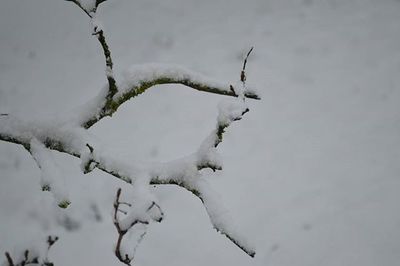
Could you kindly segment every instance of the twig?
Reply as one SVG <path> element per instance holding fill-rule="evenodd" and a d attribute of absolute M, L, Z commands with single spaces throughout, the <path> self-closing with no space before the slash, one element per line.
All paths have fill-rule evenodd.
<path fill-rule="evenodd" d="M 243 66 L 240 77 L 241 82 L 245 83 L 246 79 L 246 77 L 245 70 L 248 58 L 253 50 L 254 47 L 251 47 L 251 48 L 248 52 L 244 60 Z"/>
<path fill-rule="evenodd" d="M 115 96 L 112 102 L 111 102 L 106 106 L 106 110 L 103 108 L 101 112 L 95 113 L 89 118 L 82 122 L 82 126 L 87 129 L 95 124 L 105 117 L 111 115 L 116 112 L 121 105 L 143 93 L 149 89 L 157 85 L 172 84 L 179 84 L 195 90 L 203 92 L 236 97 L 238 96 L 234 90 L 232 85 L 227 85 L 226 87 L 220 86 L 216 86 L 212 84 L 208 84 L 187 78 L 183 79 L 176 76 L 169 76 L 159 75 L 161 76 L 156 76 L 151 80 L 141 82 L 137 85 L 135 85 L 130 88 L 123 93 Z M 247 98 L 259 100 L 260 96 L 254 92 L 245 90 L 243 95 Z"/>
<path fill-rule="evenodd" d="M 121 246 L 123 238 L 130 228 L 139 223 L 144 224 L 148 224 L 148 222 L 146 221 L 134 220 L 127 229 L 122 229 L 118 217 L 118 212 L 122 212 L 126 215 L 128 213 L 119 209 L 121 204 L 120 200 L 121 192 L 121 188 L 118 188 L 113 206 L 114 208 L 114 214 L 113 216 L 114 220 L 114 224 L 117 230 L 118 234 L 118 236 L 116 245 L 115 250 L 115 254 L 119 261 L 120 261 L 125 264 L 130 266 L 133 259 L 133 257 L 129 257 L 128 253 L 123 255 L 121 252 Z"/>
<path fill-rule="evenodd" d="M 98 164 L 94 158 L 93 151 L 94 153 L 94 149 L 91 145 L 87 144 L 86 143 L 86 147 L 89 149 L 90 155 L 89 153 L 88 157 L 80 158 L 82 159 L 83 169 L 83 173 L 85 174 L 89 173 L 95 169 Z"/>
<path fill-rule="evenodd" d="M 113 74 L 113 64 L 110 50 L 108 45 L 106 41 L 103 29 L 98 29 L 97 25 L 94 25 L 93 33 L 97 38 L 103 50 L 106 66 L 106 75 L 108 82 L 108 93 L 107 93 L 104 105 L 101 109 L 102 115 L 107 116 L 113 115 L 111 114 L 113 113 L 108 111 L 111 109 L 112 103 L 112 98 L 118 91 L 117 84 Z M 107 0 L 96 0 L 95 7 L 91 10 L 87 10 L 81 5 L 79 1 L 75 0 L 66 0 L 74 3 L 81 9 L 93 20 L 95 18 L 95 14 L 98 6 L 102 3 Z"/>

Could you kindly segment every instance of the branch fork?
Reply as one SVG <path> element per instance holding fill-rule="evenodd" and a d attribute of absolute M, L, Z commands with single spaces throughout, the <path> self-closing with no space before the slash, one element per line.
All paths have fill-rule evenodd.
<path fill-rule="evenodd" d="M 125 205 L 129 208 L 131 212 L 135 212 L 134 206 L 130 203 L 124 202 L 120 200 L 121 194 L 121 187 L 117 191 L 115 199 L 113 205 L 114 210 L 113 217 L 113 221 L 114 225 L 117 230 L 118 236 L 114 252 L 119 261 L 127 265 L 131 265 L 132 260 L 133 262 L 136 246 L 131 256 L 128 254 L 122 252 L 122 248 L 123 240 L 128 231 L 137 224 L 148 225 L 151 220 L 158 222 L 161 222 L 163 218 L 163 213 L 160 206 L 153 200 L 145 210 L 145 215 L 138 213 L 133 213 L 130 218 L 127 211 L 121 209 L 121 205 Z M 150 213 L 153 208 L 156 208 L 159 213 L 160 214 L 155 216 L 150 214 Z M 141 242 L 146 232 L 145 230 L 144 232 L 140 237 L 137 244 Z M 118 213 L 125 215 L 125 220 L 121 220 Z M 126 219 L 129 219 L 128 224 Z"/>
<path fill-rule="evenodd" d="M 52 176 L 57 170 L 51 156 L 50 150 L 55 150 L 80 158 L 82 173 L 87 174 L 96 168 L 132 185 L 137 199 L 134 203 L 120 200 L 122 189 L 118 189 L 113 206 L 114 210 L 113 219 L 118 235 L 115 251 L 117 259 L 128 266 L 132 264 L 133 256 L 124 253 L 121 248 L 123 240 L 129 230 L 139 224 L 148 225 L 151 221 L 162 222 L 164 214 L 161 208 L 148 188 L 152 185 L 173 184 L 192 192 L 204 205 L 214 227 L 248 255 L 254 257 L 255 251 L 231 226 L 225 223 L 231 219 L 222 219 L 215 213 L 225 213 L 211 188 L 203 177 L 201 170 L 210 169 L 215 172 L 222 169 L 222 161 L 216 150 L 223 139 L 223 134 L 232 122 L 240 120 L 249 110 L 246 104 L 246 99 L 260 99 L 257 93 L 246 85 L 246 65 L 253 48 L 246 55 L 240 75 L 240 85 L 231 85 L 214 81 L 199 74 L 180 67 L 167 65 L 147 65 L 131 69 L 126 79 L 118 84 L 114 77 L 112 56 L 102 28 L 96 17 L 97 7 L 106 0 L 96 0 L 92 6 L 84 6 L 80 0 L 66 0 L 74 3 L 90 17 L 93 25 L 93 34 L 99 42 L 104 53 L 107 83 L 103 91 L 89 104 L 81 108 L 74 119 L 67 118 L 61 129 L 50 120 L 38 124 L 22 121 L 8 114 L 0 114 L 0 140 L 21 145 L 31 153 L 44 175 L 44 188 L 58 195 L 58 189 L 64 186 L 54 186 Z M 100 151 L 97 145 L 91 145 L 93 139 L 87 130 L 108 115 L 112 116 L 122 104 L 140 95 L 150 88 L 164 84 L 179 84 L 198 91 L 234 97 L 233 101 L 220 105 L 216 126 L 204 140 L 196 152 L 183 158 L 165 163 L 151 163 L 139 166 L 129 162 L 117 161 L 110 156 Z M 9 266 L 19 266 L 12 259 L 8 252 L 6 256 Z M 69 203 L 65 196 L 58 206 L 67 207 Z M 35 259 L 28 258 L 28 251 L 24 264 Z M 145 230 L 140 236 L 138 243 L 144 238 Z M 49 239 L 49 247 L 57 240 Z"/>

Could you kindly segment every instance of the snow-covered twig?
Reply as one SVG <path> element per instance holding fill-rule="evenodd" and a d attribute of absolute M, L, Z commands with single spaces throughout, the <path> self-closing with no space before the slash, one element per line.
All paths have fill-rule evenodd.
<path fill-rule="evenodd" d="M 255 257 L 255 251 L 241 235 L 236 231 L 232 225 L 231 219 L 227 217 L 227 213 L 221 202 L 206 181 L 202 176 L 200 171 L 205 168 L 209 168 L 214 171 L 223 169 L 216 149 L 222 141 L 223 135 L 226 129 L 232 122 L 240 120 L 244 114 L 250 111 L 245 104 L 244 99 L 238 97 L 235 101 L 226 103 L 220 105 L 216 128 L 210 134 L 202 143 L 196 153 L 178 160 L 152 167 L 152 184 L 175 184 L 191 192 L 200 199 L 205 207 L 207 212 L 214 227 L 217 231 L 224 235 L 237 246 L 251 257 Z"/>
<path fill-rule="evenodd" d="M 159 64 L 145 64 L 132 67 L 124 73 L 124 80 L 117 85 L 119 90 L 113 97 L 112 101 L 104 105 L 104 109 L 97 106 L 93 108 L 94 111 L 88 118 L 87 114 L 80 116 L 87 118 L 80 123 L 85 128 L 89 128 L 106 116 L 110 116 L 117 111 L 119 107 L 127 101 L 143 93 L 150 88 L 157 85 L 172 84 L 179 84 L 198 91 L 222 95 L 237 97 L 238 95 L 232 85 L 211 79 L 199 73 L 187 69 L 177 65 Z M 246 98 L 257 99 L 261 98 L 254 89 L 248 88 L 243 92 Z M 104 104 L 100 97 L 99 105 Z M 101 92 L 103 96 L 105 92 Z"/>
<path fill-rule="evenodd" d="M 107 0 L 87 0 L 82 2 L 81 0 L 66 0 L 74 3 L 84 11 L 90 18 L 92 23 L 93 29 L 92 35 L 97 38 L 102 48 L 104 54 L 106 66 L 106 75 L 108 82 L 108 91 L 105 97 L 105 101 L 102 103 L 101 110 L 102 116 L 111 115 L 110 111 L 112 108 L 113 103 L 112 99 L 114 95 L 118 92 L 118 88 L 114 77 L 113 70 L 113 64 L 110 50 L 106 40 L 102 26 L 100 22 L 96 16 L 96 12 L 99 5 Z"/>
<path fill-rule="evenodd" d="M 30 145 L 30 152 L 32 156 L 35 160 L 38 166 L 41 170 L 41 186 L 43 191 L 50 191 L 54 196 L 56 200 L 59 207 L 64 208 L 68 207 L 70 203 L 67 196 L 65 187 L 64 178 L 61 171 L 57 165 L 50 151 L 41 143 L 36 139 L 32 139 Z"/>
<path fill-rule="evenodd" d="M 117 191 L 113 206 L 114 207 L 113 220 L 118 233 L 118 237 L 114 252 L 117 258 L 123 263 L 130 266 L 133 259 L 136 251 L 136 246 L 131 257 L 128 253 L 123 254 L 122 249 L 122 242 L 127 232 L 133 227 L 138 224 L 148 225 L 151 220 L 153 220 L 157 222 L 161 222 L 163 218 L 163 213 L 159 205 L 154 201 L 152 201 L 149 206 L 141 207 L 145 206 L 141 203 L 136 203 L 140 205 L 139 208 L 135 208 L 132 204 L 120 201 L 121 193 L 121 187 Z M 154 215 L 149 214 L 154 207 L 159 211 L 159 215 L 154 216 Z M 121 210 L 121 205 L 125 205 L 130 208 L 130 212 Z M 145 234 L 146 234 L 146 230 L 139 236 L 138 244 L 142 241 Z M 118 212 L 124 213 L 125 217 L 122 221 L 118 215 Z"/>

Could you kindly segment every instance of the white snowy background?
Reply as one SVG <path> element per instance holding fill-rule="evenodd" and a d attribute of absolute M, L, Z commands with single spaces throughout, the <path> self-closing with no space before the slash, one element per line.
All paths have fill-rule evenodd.
<path fill-rule="evenodd" d="M 213 229 L 201 202 L 187 191 L 173 186 L 165 186 L 155 189 L 166 215 L 163 223 L 151 225 L 145 240 L 137 250 L 135 265 L 191 265 L 356 266 L 396 266 L 400 260 L 400 2 L 393 0 L 305 0 L 299 1 L 259 0 L 110 0 L 100 6 L 99 13 L 113 56 L 117 75 L 132 64 L 155 62 L 180 64 L 223 81 L 234 82 L 238 79 L 244 55 L 253 44 L 256 48 L 248 63 L 248 81 L 256 85 L 262 96 L 262 101 L 248 100 L 250 112 L 239 122 L 230 127 L 219 149 L 224 161 L 224 170 L 209 177 L 214 188 L 219 192 L 239 230 L 257 247 L 257 255 L 253 260 Z M 102 51 L 96 39 L 92 37 L 90 23 L 84 13 L 71 3 L 59 0 L 0 0 L 0 112 L 35 118 L 66 112 L 88 101 L 106 83 Z M 97 170 L 87 175 L 81 173 L 77 159 L 57 153 L 57 160 L 66 176 L 72 205 L 66 210 L 57 209 L 50 194 L 40 192 L 40 173 L 30 154 L 18 145 L 0 142 L 0 254 L 39 244 L 48 233 L 61 236 L 49 255 L 57 265 L 119 265 L 112 252 L 117 235 L 111 219 L 112 203 L 117 187 L 126 187 L 122 182 Z M 105 119 L 91 129 L 117 156 L 138 161 L 167 161 L 193 152 L 215 124 L 218 103 L 224 96 L 201 93 L 179 86 L 168 85 L 155 88 L 125 104 L 111 119 Z"/>

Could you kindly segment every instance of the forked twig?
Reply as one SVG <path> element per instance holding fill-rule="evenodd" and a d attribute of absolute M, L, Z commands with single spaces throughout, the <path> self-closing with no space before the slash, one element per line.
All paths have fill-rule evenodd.
<path fill-rule="evenodd" d="M 115 227 L 116 227 L 118 233 L 117 244 L 116 242 L 115 252 L 114 252 L 119 261 L 120 261 L 125 264 L 130 266 L 133 259 L 134 259 L 133 255 L 131 258 L 128 254 L 122 254 L 121 247 L 123 239 L 126 234 L 130 228 L 131 228 L 137 224 L 147 224 L 150 222 L 137 219 L 131 222 L 128 228 L 122 228 L 118 215 L 118 212 L 121 212 L 126 215 L 128 213 L 127 212 L 120 209 L 120 205 L 122 204 L 126 205 L 131 206 L 130 204 L 123 202 L 120 201 L 121 192 L 121 188 L 118 188 L 114 202 L 113 206 L 114 208 L 113 218 Z"/>

